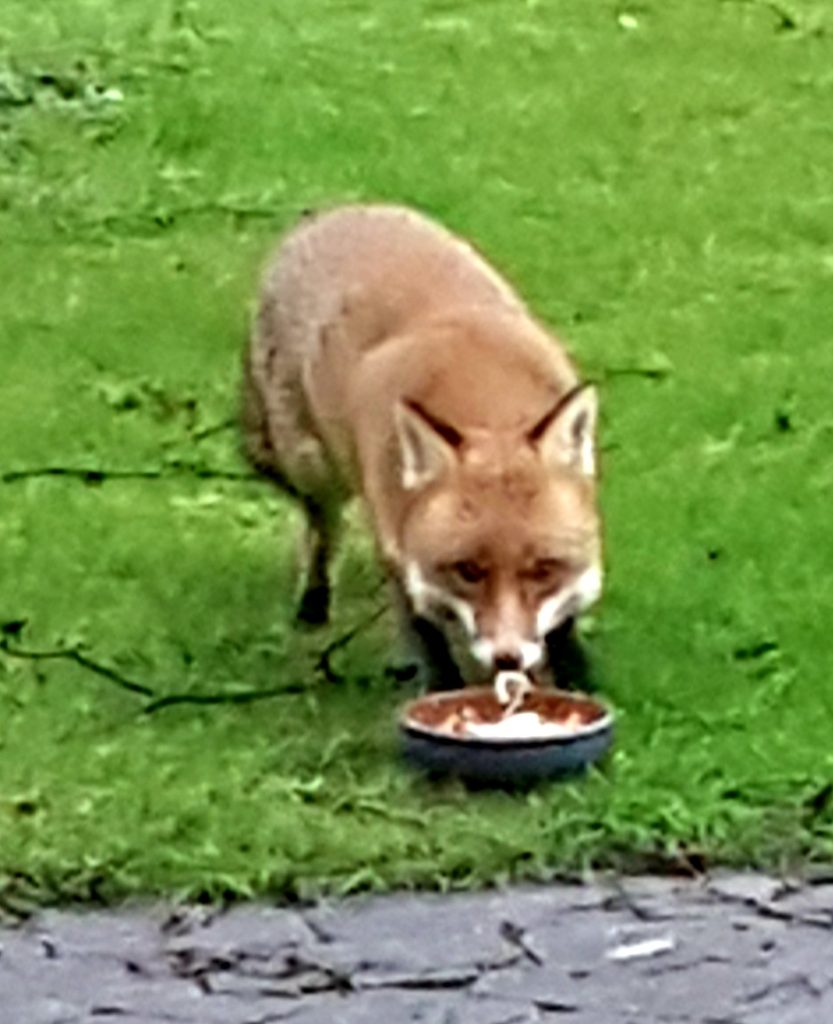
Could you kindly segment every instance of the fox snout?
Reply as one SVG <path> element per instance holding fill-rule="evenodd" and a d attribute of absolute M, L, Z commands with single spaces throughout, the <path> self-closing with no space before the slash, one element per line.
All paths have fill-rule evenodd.
<path fill-rule="evenodd" d="M 530 671 L 542 662 L 544 655 L 544 646 L 542 642 L 523 639 L 515 636 L 507 637 L 503 636 L 496 639 L 480 637 L 474 640 L 471 645 L 471 651 L 477 661 L 487 668 L 494 671 Z"/>
<path fill-rule="evenodd" d="M 508 588 L 504 592 L 496 595 L 475 614 L 475 634 L 471 639 L 470 650 L 475 659 L 486 668 L 494 671 L 517 670 L 530 671 L 543 660 L 544 646 L 537 634 L 532 610 L 525 607 L 520 593 Z"/>
<path fill-rule="evenodd" d="M 547 637 L 568 620 L 573 619 L 599 599 L 602 587 L 602 573 L 598 565 L 593 565 L 577 575 L 560 589 L 540 602 L 530 613 L 521 600 L 505 600 L 502 606 L 498 606 L 496 615 L 484 619 L 481 635 L 474 639 L 471 645 L 472 654 L 481 664 L 496 671 L 516 670 L 529 671 L 539 666 L 545 658 Z"/>
<path fill-rule="evenodd" d="M 480 600 L 467 600 L 459 594 L 429 582 L 413 562 L 409 568 L 407 588 L 417 614 L 430 619 L 453 620 L 460 626 L 467 639 L 471 655 L 479 664 L 492 673 L 503 671 L 532 671 L 547 659 L 547 636 L 568 620 L 578 615 L 600 597 L 602 579 L 600 567 L 594 565 L 575 575 L 560 588 L 540 601 L 525 600 L 523 590 L 507 587 L 498 593 L 480 593 Z"/>

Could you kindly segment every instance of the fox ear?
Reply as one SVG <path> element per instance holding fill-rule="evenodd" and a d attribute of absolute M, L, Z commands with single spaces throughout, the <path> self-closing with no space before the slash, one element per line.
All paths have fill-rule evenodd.
<path fill-rule="evenodd" d="M 528 434 L 529 441 L 537 448 L 547 463 L 559 466 L 570 466 L 587 476 L 596 476 L 596 445 L 595 440 L 598 404 L 596 389 L 591 386 L 581 385 L 568 392 L 555 406 Z"/>
<path fill-rule="evenodd" d="M 452 466 L 456 458 L 455 451 L 463 441 L 462 435 L 453 428 L 431 416 L 415 402 L 399 402 L 395 409 L 395 422 L 401 457 L 401 485 L 407 490 L 420 489 L 438 478 Z"/>

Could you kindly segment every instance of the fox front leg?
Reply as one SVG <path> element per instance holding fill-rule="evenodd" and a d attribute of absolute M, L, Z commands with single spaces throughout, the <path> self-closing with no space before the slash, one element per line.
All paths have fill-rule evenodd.
<path fill-rule="evenodd" d="M 320 501 L 310 498 L 303 498 L 307 521 L 307 530 L 303 589 L 296 614 L 297 621 L 308 626 L 318 626 L 326 624 L 329 620 L 331 597 L 330 566 L 339 540 L 341 521 L 341 505 L 335 501 Z"/>
<path fill-rule="evenodd" d="M 578 635 L 575 618 L 570 618 L 546 635 L 546 643 L 549 666 L 555 685 L 563 689 L 575 689 L 590 690 L 594 689 L 590 662 L 586 651 Z"/>

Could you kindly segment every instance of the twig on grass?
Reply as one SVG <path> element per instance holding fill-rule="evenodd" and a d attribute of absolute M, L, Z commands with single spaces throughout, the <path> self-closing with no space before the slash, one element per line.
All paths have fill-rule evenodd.
<path fill-rule="evenodd" d="M 285 218 L 294 207 L 287 203 L 277 203 L 250 201 L 231 197 L 226 199 L 197 201 L 157 208 L 142 208 L 131 210 L 114 210 L 78 220 L 71 227 L 90 230 L 103 229 L 116 233 L 128 234 L 141 229 L 166 229 L 186 218 L 210 216 L 232 217 L 238 221 L 257 220 L 273 221 Z"/>
<path fill-rule="evenodd" d="M 635 377 L 657 381 L 661 381 L 672 375 L 673 370 L 670 364 L 666 365 L 661 363 L 649 364 L 642 365 L 636 364 L 631 365 L 607 366 L 602 369 L 601 375 L 603 380 L 619 377 Z"/>
<path fill-rule="evenodd" d="M 144 714 L 151 714 L 169 707 L 186 704 L 203 706 L 222 704 L 245 704 L 278 697 L 299 695 L 310 691 L 313 685 L 306 683 L 291 683 L 281 687 L 223 692 L 199 693 L 176 692 L 161 696 L 151 687 L 131 680 L 112 668 L 84 654 L 78 646 L 45 650 L 30 650 L 11 645 L 25 627 L 25 620 L 19 620 L 0 626 L 0 652 L 10 657 L 32 661 L 63 660 L 72 662 L 132 693 L 148 698 L 142 709 Z M 318 655 L 314 668 L 330 683 L 343 683 L 344 677 L 333 669 L 331 663 L 332 654 L 345 647 L 380 618 L 386 607 L 383 603 L 357 624 L 328 644 Z"/>
<path fill-rule="evenodd" d="M 235 704 L 243 704 L 277 697 L 298 695 L 310 692 L 313 688 L 311 684 L 299 683 L 291 683 L 282 687 L 221 693 L 198 694 L 184 693 L 175 693 L 150 701 L 143 709 L 144 713 L 150 714 L 168 707 L 185 704 L 204 705 L 212 705 L 224 703 Z M 345 677 L 333 669 L 331 662 L 332 655 L 345 647 L 380 618 L 386 609 L 386 605 L 382 604 L 354 626 L 329 643 L 324 649 L 317 654 L 314 670 L 321 673 L 328 683 L 342 683 Z"/>
<path fill-rule="evenodd" d="M 237 425 L 237 417 L 230 417 L 226 419 L 190 432 L 191 440 L 198 441 L 233 428 Z"/>
<path fill-rule="evenodd" d="M 174 693 L 149 702 L 142 709 L 144 714 L 151 714 L 168 707 L 187 704 L 196 705 L 239 704 L 251 703 L 259 700 L 285 696 L 299 695 L 310 691 L 310 684 L 295 683 L 283 687 L 255 690 L 246 690 L 224 693 L 197 694 L 185 693 Z"/>
<path fill-rule="evenodd" d="M 78 479 L 88 484 L 99 484 L 112 480 L 155 480 L 182 477 L 191 477 L 199 479 L 217 479 L 236 482 L 262 482 L 264 478 L 259 474 L 235 471 L 219 470 L 182 463 L 173 463 L 167 467 L 133 470 L 110 470 L 97 467 L 79 467 L 49 466 L 7 471 L 0 476 L 2 483 L 14 483 L 29 479 L 55 477 Z"/>
<path fill-rule="evenodd" d="M 781 31 L 791 31 L 799 28 L 799 23 L 794 13 L 787 9 L 787 7 L 772 0 L 723 0 L 723 2 L 732 2 L 770 11 L 778 20 L 777 28 Z"/>
<path fill-rule="evenodd" d="M 314 667 L 316 672 L 320 672 L 328 683 L 340 683 L 344 682 L 344 676 L 332 667 L 332 656 L 338 651 L 347 646 L 350 642 L 376 622 L 385 612 L 387 605 L 383 603 L 370 613 L 355 626 L 331 642 L 319 653 Z"/>
<path fill-rule="evenodd" d="M 61 648 L 43 651 L 34 651 L 11 646 L 11 636 L 2 636 L 0 640 L 0 650 L 9 657 L 35 661 L 61 659 L 71 661 L 92 672 L 114 683 L 123 689 L 147 697 L 155 697 L 155 692 L 150 688 L 127 678 L 112 668 L 98 662 L 82 653 L 78 647 Z"/>

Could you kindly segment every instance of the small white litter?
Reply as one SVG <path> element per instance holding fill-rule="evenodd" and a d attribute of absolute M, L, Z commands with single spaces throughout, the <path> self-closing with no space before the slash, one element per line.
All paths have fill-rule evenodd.
<path fill-rule="evenodd" d="M 628 961 L 633 959 L 655 957 L 671 951 L 676 947 L 676 941 L 672 935 L 659 937 L 633 942 L 622 943 L 607 953 L 608 959 L 620 962 Z"/>

